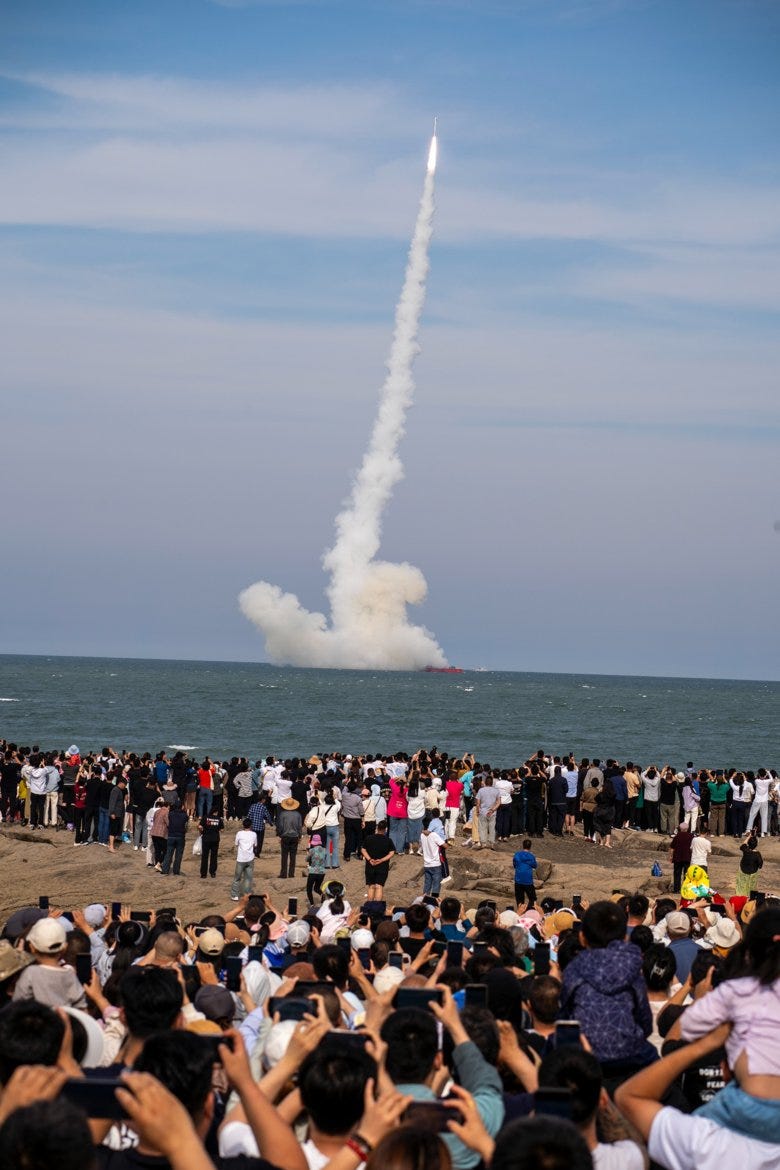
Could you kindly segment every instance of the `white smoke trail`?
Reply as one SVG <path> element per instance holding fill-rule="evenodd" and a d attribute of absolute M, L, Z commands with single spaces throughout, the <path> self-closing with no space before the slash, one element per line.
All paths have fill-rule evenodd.
<path fill-rule="evenodd" d="M 274 662 L 302 666 L 341 668 L 419 669 L 427 665 L 444 666 L 447 660 L 433 636 L 423 627 L 409 623 L 406 606 L 423 602 L 428 589 L 421 571 L 408 563 L 396 564 L 374 560 L 380 546 L 383 510 L 404 473 L 398 450 L 414 391 L 412 367 L 419 350 L 417 338 L 429 267 L 428 253 L 433 227 L 437 140 L 434 128 L 425 182 L 410 250 L 402 292 L 396 310 L 394 336 L 371 439 L 352 487 L 349 503 L 336 518 L 336 542 L 323 558 L 323 566 L 331 574 L 327 594 L 331 608 L 330 625 L 323 614 L 306 611 L 296 596 L 262 581 L 242 591 L 239 600 L 242 611 L 264 633 L 268 657 Z"/>

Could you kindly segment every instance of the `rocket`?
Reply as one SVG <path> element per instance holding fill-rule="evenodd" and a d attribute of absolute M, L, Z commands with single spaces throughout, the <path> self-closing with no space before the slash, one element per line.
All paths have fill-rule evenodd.
<path fill-rule="evenodd" d="M 430 144 L 427 165 L 427 172 L 431 174 L 435 173 L 437 162 L 437 116 L 434 116 L 433 133 Z"/>

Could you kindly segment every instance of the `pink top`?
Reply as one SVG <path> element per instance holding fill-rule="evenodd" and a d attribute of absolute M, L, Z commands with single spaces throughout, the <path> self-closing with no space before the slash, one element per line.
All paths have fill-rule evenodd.
<path fill-rule="evenodd" d="M 729 1065 L 733 1070 L 740 1055 L 746 1054 L 750 1075 L 780 1076 L 780 979 L 771 985 L 762 985 L 754 976 L 725 981 L 684 1010 L 681 1019 L 681 1035 L 688 1042 L 702 1037 L 721 1024 L 731 1022 L 733 1026 L 725 1045 Z"/>
<path fill-rule="evenodd" d="M 391 791 L 391 795 L 387 803 L 387 815 L 391 817 L 402 818 L 407 818 L 407 800 L 404 788 L 403 792 L 398 779 L 390 779 L 389 784 Z"/>
<path fill-rule="evenodd" d="M 450 808 L 459 808 L 461 796 L 463 791 L 463 783 L 456 779 L 447 781 L 446 786 L 446 796 L 445 807 Z"/>

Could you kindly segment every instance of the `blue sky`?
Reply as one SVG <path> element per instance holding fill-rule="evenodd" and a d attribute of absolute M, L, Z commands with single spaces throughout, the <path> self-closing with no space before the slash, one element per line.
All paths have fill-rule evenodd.
<path fill-rule="evenodd" d="M 297 593 L 310 609 L 323 606 L 320 560 L 370 430 L 434 113 L 439 115 L 438 211 L 415 401 L 402 454 L 407 472 L 386 515 L 383 554 L 421 567 L 430 593 L 419 615 L 454 662 L 499 668 L 780 678 L 778 318 L 780 314 L 780 8 L 770 0 L 391 0 L 277 2 L 10 0 L 0 12 L 0 290 L 4 529 L 3 651 L 262 659 L 263 643 L 237 610 L 237 592 L 261 576 Z"/>

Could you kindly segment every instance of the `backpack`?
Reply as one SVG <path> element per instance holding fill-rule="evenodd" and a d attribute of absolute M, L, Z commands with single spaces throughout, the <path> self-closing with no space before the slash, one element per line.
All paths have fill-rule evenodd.
<path fill-rule="evenodd" d="M 657 878 L 662 877 L 662 869 L 659 861 L 655 860 L 651 869 L 651 876 Z"/>

